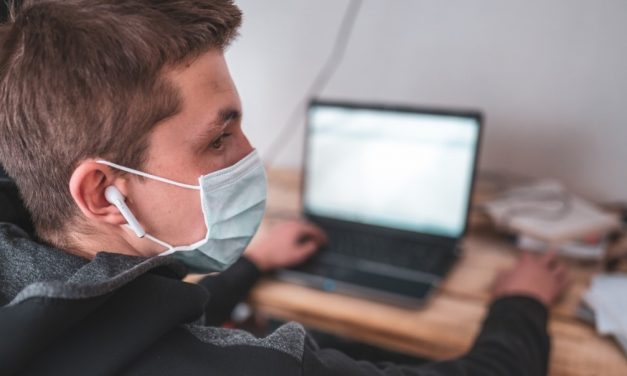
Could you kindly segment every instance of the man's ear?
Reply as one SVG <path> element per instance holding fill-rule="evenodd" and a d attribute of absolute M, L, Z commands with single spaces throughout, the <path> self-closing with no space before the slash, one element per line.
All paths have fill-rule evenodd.
<path fill-rule="evenodd" d="M 71 175 L 69 186 L 70 192 L 75 202 L 85 217 L 94 220 L 114 225 L 123 225 L 126 221 L 115 206 L 108 202 L 105 197 L 105 189 L 109 186 L 115 184 L 118 189 L 124 196 L 126 191 L 126 180 L 116 176 L 110 167 L 91 160 L 81 162 Z"/>

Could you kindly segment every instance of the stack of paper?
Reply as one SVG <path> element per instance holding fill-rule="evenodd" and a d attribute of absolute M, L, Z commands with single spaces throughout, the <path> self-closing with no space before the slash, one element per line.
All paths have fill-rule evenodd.
<path fill-rule="evenodd" d="M 585 303 L 594 311 L 596 326 L 598 333 L 602 335 L 613 335 L 627 354 L 627 275 L 623 274 L 602 274 L 593 278 L 590 288 L 583 298 Z"/>
<path fill-rule="evenodd" d="M 512 189 L 508 191 L 499 199 L 485 204 L 485 208 L 488 214 L 498 226 L 503 227 L 518 234 L 534 238 L 553 245 L 580 240 L 592 235 L 598 237 L 602 237 L 610 231 L 619 227 L 620 223 L 618 216 L 604 212 L 589 202 L 566 191 L 559 182 L 547 180 L 529 186 Z"/>
<path fill-rule="evenodd" d="M 604 257 L 608 244 L 606 237 L 595 240 L 589 240 L 585 241 L 581 240 L 566 242 L 556 245 L 545 242 L 529 236 L 519 235 L 516 243 L 518 248 L 528 251 L 544 252 L 546 251 L 557 250 L 560 255 L 566 256 L 574 259 L 585 260 L 600 260 Z"/>

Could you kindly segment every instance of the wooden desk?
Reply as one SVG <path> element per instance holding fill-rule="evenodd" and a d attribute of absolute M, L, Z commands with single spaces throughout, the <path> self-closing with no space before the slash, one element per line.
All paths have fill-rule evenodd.
<path fill-rule="evenodd" d="M 268 279 L 261 282 L 251 294 L 251 301 L 257 312 L 283 320 L 294 320 L 308 326 L 402 352 L 435 359 L 444 359 L 461 355 L 469 349 L 478 331 L 490 298 L 490 286 L 497 272 L 513 265 L 519 251 L 488 231 L 482 231 L 482 218 L 472 218 L 470 234 L 464 242 L 464 250 L 461 258 L 433 298 L 421 309 L 405 309 L 357 298 L 321 291 Z M 599 265 L 572 265 L 575 283 L 557 306 L 553 309 L 549 326 L 552 337 L 552 349 L 550 374 L 554 376 L 579 375 L 627 376 L 627 358 L 612 340 L 599 337 L 593 328 L 574 318 L 575 308 L 592 275 L 599 270 Z M 275 171 L 269 173 L 268 215 L 261 230 L 272 224 L 273 218 L 295 216 L 299 207 L 299 174 L 295 171 Z"/>

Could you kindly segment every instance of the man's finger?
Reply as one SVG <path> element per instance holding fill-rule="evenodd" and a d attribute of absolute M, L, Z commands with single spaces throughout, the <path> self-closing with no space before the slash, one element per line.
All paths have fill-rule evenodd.
<path fill-rule="evenodd" d="M 567 277 L 568 272 L 568 268 L 563 264 L 558 264 L 552 272 L 558 279 L 563 279 Z"/>
<path fill-rule="evenodd" d="M 553 249 L 544 254 L 540 259 L 540 262 L 544 265 L 550 268 L 554 267 L 558 260 L 558 251 Z"/>
<path fill-rule="evenodd" d="M 307 256 L 314 253 L 315 252 L 320 249 L 320 244 L 314 241 L 310 240 L 303 243 L 299 244 L 298 249 L 298 251 L 302 254 Z"/>
<path fill-rule="evenodd" d="M 520 258 L 520 262 L 526 262 L 532 260 L 532 257 L 531 252 L 524 250 L 521 255 Z"/>
<path fill-rule="evenodd" d="M 560 289 L 563 291 L 567 289 L 574 281 L 573 277 L 568 273 L 566 273 L 566 275 L 558 282 L 559 284 Z"/>
<path fill-rule="evenodd" d="M 493 288 L 501 284 L 506 278 L 509 272 L 507 271 L 500 271 L 496 276 L 492 282 L 492 288 Z"/>
<path fill-rule="evenodd" d="M 301 235 L 307 235 L 315 240 L 321 244 L 326 244 L 328 241 L 326 234 L 317 226 L 308 222 L 301 222 L 299 230 L 304 233 Z"/>

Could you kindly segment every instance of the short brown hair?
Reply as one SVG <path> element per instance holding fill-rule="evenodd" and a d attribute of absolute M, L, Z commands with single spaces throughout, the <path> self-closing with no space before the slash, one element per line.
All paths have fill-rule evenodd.
<path fill-rule="evenodd" d="M 8 173 L 16 182 L 40 237 L 45 240 L 55 239 L 78 212 L 69 191 L 69 178 L 80 161 L 92 157 L 101 157 L 132 168 L 141 169 L 149 133 L 159 122 L 177 113 L 181 106 L 177 90 L 164 79 L 163 70 L 188 61 L 209 50 L 226 48 L 236 35 L 241 22 L 241 11 L 231 0 L 33 0 L 24 2 L 19 9 L 12 9 L 9 21 L 0 27 L 0 160 Z"/>

